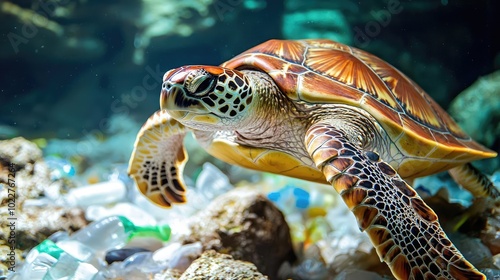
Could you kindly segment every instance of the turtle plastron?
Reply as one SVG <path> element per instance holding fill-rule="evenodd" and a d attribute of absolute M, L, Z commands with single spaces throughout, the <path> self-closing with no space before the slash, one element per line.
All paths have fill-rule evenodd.
<path fill-rule="evenodd" d="M 428 207 L 418 195 L 396 172 L 393 168 L 382 160 L 373 151 L 363 151 L 348 141 L 343 131 L 325 123 L 319 123 L 311 126 L 306 133 L 305 145 L 316 165 L 324 174 L 328 181 L 339 193 L 347 205 L 356 217 L 361 230 L 367 232 L 381 260 L 386 262 L 394 275 L 399 279 L 487 279 L 468 262 L 449 240 L 440 226 L 437 216 L 432 209 Z"/>

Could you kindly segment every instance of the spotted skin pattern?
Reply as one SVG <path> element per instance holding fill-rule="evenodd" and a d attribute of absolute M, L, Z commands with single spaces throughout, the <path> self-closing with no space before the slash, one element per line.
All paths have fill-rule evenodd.
<path fill-rule="evenodd" d="M 247 105 L 251 103 L 253 98 L 247 78 L 239 72 L 227 70 L 225 69 L 222 74 L 220 74 L 216 77 L 207 72 L 208 73 L 201 73 L 193 72 L 192 77 L 199 77 L 205 79 L 212 79 L 210 87 L 207 94 L 199 99 L 195 96 L 197 100 L 201 101 L 210 110 L 215 112 L 215 110 L 220 117 L 234 117 L 239 113 L 243 111 Z M 199 89 L 203 84 L 204 81 L 197 81 L 198 86 L 192 86 L 194 79 L 195 78 L 187 77 L 184 83 L 184 87 L 192 94 L 196 94 Z M 199 71 L 206 71 L 202 69 Z"/>
<path fill-rule="evenodd" d="M 134 150 L 130 159 L 128 173 L 135 181 L 140 191 L 158 205 L 164 205 L 164 207 L 170 207 L 172 203 L 182 203 L 186 202 L 186 198 L 185 194 L 186 190 L 182 175 L 184 166 L 188 158 L 182 141 L 185 136 L 185 129 L 183 125 L 170 117 L 166 111 L 156 111 L 142 127 L 138 134 Z"/>
<path fill-rule="evenodd" d="M 399 279 L 487 279 L 470 264 L 453 245 L 439 225 L 438 218 L 432 209 L 428 207 L 413 189 L 407 184 L 400 177 L 392 167 L 380 159 L 376 153 L 369 151 L 362 151 L 350 143 L 347 139 L 344 132 L 326 123 L 319 123 L 311 126 L 306 134 L 305 144 L 316 165 L 324 174 L 327 179 L 342 197 L 344 201 L 356 217 L 361 230 L 366 231 L 375 247 L 380 258 L 388 264 L 393 274 Z"/>

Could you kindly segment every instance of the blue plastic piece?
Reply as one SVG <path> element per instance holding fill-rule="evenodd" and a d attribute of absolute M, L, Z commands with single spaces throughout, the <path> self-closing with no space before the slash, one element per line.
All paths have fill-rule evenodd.
<path fill-rule="evenodd" d="M 301 188 L 291 185 L 287 185 L 277 191 L 269 193 L 267 196 L 271 201 L 275 202 L 278 207 L 282 208 L 286 208 L 292 205 L 301 210 L 306 209 L 310 206 L 310 196 L 309 192 Z"/>

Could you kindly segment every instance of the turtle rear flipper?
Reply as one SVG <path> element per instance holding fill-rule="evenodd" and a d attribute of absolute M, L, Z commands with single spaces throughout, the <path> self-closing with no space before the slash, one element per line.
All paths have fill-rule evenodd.
<path fill-rule="evenodd" d="M 496 199 L 500 197 L 500 193 L 486 175 L 485 175 L 477 169 L 470 163 L 466 163 L 449 170 L 449 173 L 455 181 L 466 189 L 470 192 L 476 197 L 490 197 Z"/>
<path fill-rule="evenodd" d="M 429 208 L 412 188 L 402 180 L 395 170 L 372 151 L 363 151 L 348 141 L 344 132 L 328 124 L 314 124 L 308 130 L 305 143 L 308 151 L 318 168 L 323 172 L 326 178 L 340 194 L 347 205 L 356 216 L 360 229 L 367 232 L 381 260 L 386 262 L 394 275 L 399 279 L 487 279 L 468 262 L 449 240 L 439 224 L 437 215 Z"/>
<path fill-rule="evenodd" d="M 186 190 L 183 178 L 183 169 L 188 157 L 183 145 L 183 141 L 186 132 L 185 127 L 174 119 L 164 110 L 159 110 L 152 115 L 141 128 L 136 139 L 133 152 L 130 159 L 128 173 L 133 178 L 142 194 L 143 194 L 150 200 L 162 207 L 170 208 L 173 203 L 182 203 L 186 202 L 186 198 L 185 194 Z"/>

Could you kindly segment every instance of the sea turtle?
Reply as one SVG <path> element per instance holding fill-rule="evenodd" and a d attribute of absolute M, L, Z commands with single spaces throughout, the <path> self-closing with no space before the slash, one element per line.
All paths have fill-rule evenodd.
<path fill-rule="evenodd" d="M 499 193 L 487 178 L 468 163 L 474 160 L 495 157 L 496 153 L 475 142 L 461 130 L 446 112 L 409 78 L 381 59 L 361 50 L 329 40 L 270 40 L 248 50 L 219 66 L 186 66 L 171 70 L 164 75 L 160 99 L 161 110 L 154 113 L 143 126 L 138 134 L 128 170 L 142 192 L 152 201 L 165 207 L 186 201 L 182 172 L 187 156 L 183 146 L 183 139 L 187 131 L 192 131 L 202 147 L 215 157 L 229 163 L 249 168 L 333 185 L 357 219 L 360 229 L 367 232 L 380 258 L 388 264 L 395 277 L 403 279 L 485 279 L 485 277 L 466 260 L 450 241 L 438 223 L 438 217 L 423 201 L 407 182 L 416 177 L 423 176 L 449 169 L 453 177 L 476 196 L 498 197 Z"/>

